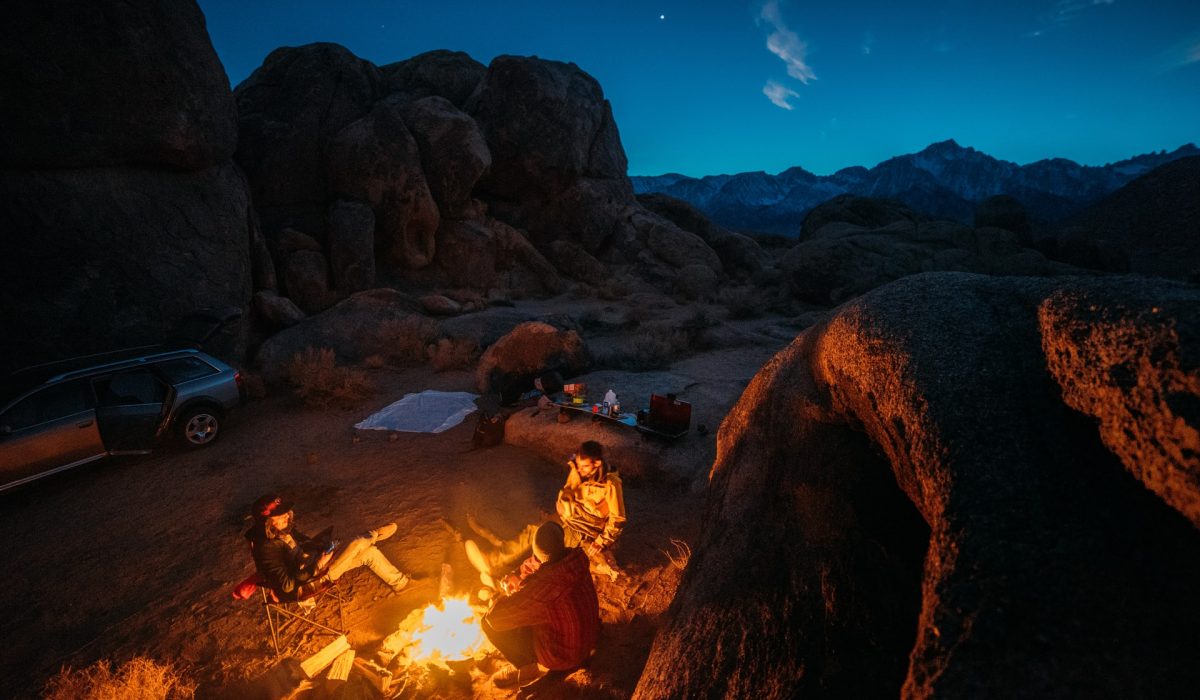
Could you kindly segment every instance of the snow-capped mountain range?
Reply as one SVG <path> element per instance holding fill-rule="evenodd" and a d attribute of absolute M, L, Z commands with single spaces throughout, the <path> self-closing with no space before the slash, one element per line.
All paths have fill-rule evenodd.
<path fill-rule="evenodd" d="M 1155 168 L 1185 156 L 1200 155 L 1200 149 L 1190 143 L 1173 151 L 1145 154 L 1103 166 L 1084 166 L 1063 158 L 1047 159 L 1024 165 L 1002 160 L 949 140 L 932 144 L 920 152 L 894 157 L 869 169 L 859 166 L 846 168 L 828 176 L 818 176 L 796 166 L 773 176 L 762 171 L 694 178 L 679 174 L 630 177 L 636 193 L 660 192 L 690 202 L 716 222 L 734 230 L 796 236 L 805 215 L 817 205 L 843 193 L 900 200 L 912 208 L 934 216 L 972 224 L 975 205 L 994 194 L 1012 194 L 1026 206 L 1035 221 L 1056 222 L 1072 214 Z"/>

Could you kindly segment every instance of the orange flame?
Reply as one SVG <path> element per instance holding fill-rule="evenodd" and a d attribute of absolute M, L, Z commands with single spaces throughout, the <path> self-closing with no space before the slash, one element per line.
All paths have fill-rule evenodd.
<path fill-rule="evenodd" d="M 479 622 L 466 597 L 445 598 L 440 605 L 431 604 L 424 609 L 417 631 L 413 633 L 409 657 L 413 662 L 438 662 L 461 659 L 472 656 L 485 642 Z"/>

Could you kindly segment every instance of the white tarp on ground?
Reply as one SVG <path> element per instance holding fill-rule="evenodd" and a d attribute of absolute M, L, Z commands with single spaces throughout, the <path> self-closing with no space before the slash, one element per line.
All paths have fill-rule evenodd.
<path fill-rule="evenodd" d="M 405 395 L 402 399 L 391 404 L 354 426 L 359 429 L 436 433 L 442 432 L 461 423 L 467 415 L 476 410 L 475 400 L 478 395 L 467 392 L 447 392 L 428 390 L 423 392 Z"/>

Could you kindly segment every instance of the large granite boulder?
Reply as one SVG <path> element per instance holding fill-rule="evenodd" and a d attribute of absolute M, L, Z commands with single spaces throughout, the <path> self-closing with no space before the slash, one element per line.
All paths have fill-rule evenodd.
<path fill-rule="evenodd" d="M 486 67 L 465 53 L 445 50 L 433 50 L 405 60 L 380 67 L 386 93 L 412 99 L 434 96 L 443 97 L 457 107 L 462 107 L 481 81 L 486 71 Z"/>
<path fill-rule="evenodd" d="M 609 104 L 596 80 L 573 64 L 514 56 L 500 56 L 492 61 L 481 84 L 466 105 L 466 109 L 480 125 L 492 154 L 493 168 L 482 184 L 487 193 L 499 198 L 522 200 L 537 197 L 544 199 L 568 187 L 580 178 L 625 179 L 627 162 Z"/>
<path fill-rule="evenodd" d="M 0 327 L 5 328 L 1 364 L 5 367 L 162 341 L 176 321 L 189 313 L 208 308 L 245 307 L 251 296 L 250 230 L 250 195 L 243 177 L 231 162 L 202 171 L 186 172 L 120 167 L 54 171 L 5 171 L 0 174 L 0 217 L 9 231 L 20 231 L 20 243 L 0 259 Z"/>
<path fill-rule="evenodd" d="M 333 285 L 340 293 L 351 293 L 375 287 L 375 262 L 374 249 L 375 219 L 371 208 L 362 202 L 338 201 L 333 204 L 330 211 L 329 237 L 330 263 Z"/>
<path fill-rule="evenodd" d="M 435 266 L 439 275 L 437 282 L 442 285 L 486 291 L 493 289 L 509 290 L 522 295 L 539 295 L 560 292 L 566 287 L 558 272 L 524 236 L 520 231 L 498 220 L 489 218 L 481 222 L 467 221 L 446 221 L 438 233 L 439 245 Z"/>
<path fill-rule="evenodd" d="M 261 345 L 255 357 L 255 362 L 266 380 L 277 381 L 284 378 L 288 364 L 294 356 L 310 348 L 327 348 L 333 350 L 338 361 L 344 363 L 356 363 L 374 355 L 386 357 L 394 353 L 398 346 L 413 341 L 396 334 L 421 326 L 410 321 L 420 310 L 418 304 L 408 296 L 391 289 L 375 289 L 357 293 L 322 313 L 312 316 L 272 336 Z M 426 338 L 418 338 L 416 342 L 423 342 Z"/>
<path fill-rule="evenodd" d="M 858 298 L 806 332 L 762 368 L 721 426 L 702 532 L 675 600 L 653 646 L 635 697 L 1100 697 L 1188 697 L 1200 682 L 1197 587 L 1200 583 L 1200 470 L 1195 453 L 1200 422 L 1200 289 L 1144 278 L 1002 278 L 945 273 L 912 276 Z"/>
<path fill-rule="evenodd" d="M 204 169 L 228 161 L 237 143 L 236 113 L 227 77 L 208 37 L 202 13 L 193 0 L 141 0 L 119 3 L 72 3 L 20 0 L 6 4 L 4 22 L 0 24 L 0 92 L 5 106 L 0 111 L 0 164 L 6 167 L 73 168 L 119 165 L 162 165 L 192 170 Z"/>
<path fill-rule="evenodd" d="M 486 143 L 475 121 L 443 97 L 427 97 L 411 103 L 404 109 L 404 118 L 418 146 L 422 165 L 431 193 L 443 216 L 451 218 L 461 218 L 472 210 L 471 197 L 475 184 L 491 164 L 491 156 Z"/>
<path fill-rule="evenodd" d="M 364 117 L 353 122 L 340 131 L 331 144 L 329 157 L 332 189 L 338 196 L 368 202 L 374 210 L 378 236 L 384 254 L 392 265 L 407 268 L 420 268 L 432 262 L 436 244 L 435 236 L 440 219 L 438 209 L 429 190 L 417 144 L 403 121 L 400 106 L 391 102 L 380 102 Z"/>
<path fill-rule="evenodd" d="M 697 235 L 716 252 L 725 270 L 731 274 L 749 277 L 756 275 L 769 265 L 770 257 L 757 242 L 746 236 L 728 230 L 715 224 L 688 202 L 658 193 L 637 195 L 637 201 L 650 211 L 669 220 L 683 230 Z"/>
<path fill-rule="evenodd" d="M 335 44 L 320 43 L 297 47 L 284 47 L 271 52 L 260 67 L 235 89 L 239 127 L 236 159 L 251 183 L 256 207 L 269 236 L 288 225 L 312 232 L 324 232 L 327 203 L 332 200 L 329 184 L 328 153 L 335 135 L 368 112 L 379 94 L 381 79 L 377 67 Z"/>

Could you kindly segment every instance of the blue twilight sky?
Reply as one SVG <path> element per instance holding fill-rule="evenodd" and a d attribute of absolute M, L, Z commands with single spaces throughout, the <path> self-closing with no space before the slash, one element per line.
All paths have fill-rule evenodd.
<path fill-rule="evenodd" d="M 867 166 L 948 138 L 1018 164 L 1055 156 L 1095 165 L 1200 140 L 1200 0 L 957 0 L 816 2 L 797 0 L 555 0 L 445 0 L 418 2 L 407 0 L 199 0 L 211 38 L 234 86 L 246 78 L 275 47 L 332 41 L 381 66 L 432 49 L 462 50 L 484 64 L 505 53 L 574 62 L 598 80 L 611 102 L 633 176 L 678 172 L 693 176 L 760 170 L 774 173 L 796 164 L 821 175 L 852 165 Z"/>

